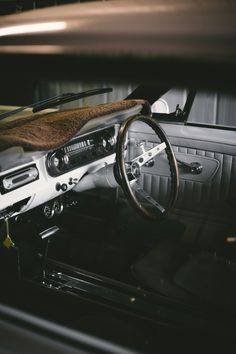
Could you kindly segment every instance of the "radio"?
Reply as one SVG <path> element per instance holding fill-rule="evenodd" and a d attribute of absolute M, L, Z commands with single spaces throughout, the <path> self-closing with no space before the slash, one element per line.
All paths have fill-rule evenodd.
<path fill-rule="evenodd" d="M 19 187 L 27 184 L 38 179 L 39 174 L 37 169 L 35 165 L 23 169 L 19 170 L 18 170 L 12 173 L 6 175 L 1 178 L 0 188 L 2 193 L 3 194 L 4 194 Z"/>
<path fill-rule="evenodd" d="M 72 170 L 92 162 L 109 155 L 115 152 L 116 137 L 115 134 L 115 127 L 113 126 L 108 128 L 104 129 L 76 138 L 66 145 L 59 149 L 48 154 L 46 162 L 47 169 L 49 174 L 54 177 Z"/>

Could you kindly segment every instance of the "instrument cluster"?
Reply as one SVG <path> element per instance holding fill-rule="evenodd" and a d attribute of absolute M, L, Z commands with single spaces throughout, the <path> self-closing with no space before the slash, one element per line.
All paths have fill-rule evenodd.
<path fill-rule="evenodd" d="M 100 130 L 92 133 L 77 137 L 61 148 L 49 153 L 47 157 L 46 163 L 48 174 L 53 177 L 61 175 L 74 169 L 78 168 L 114 153 L 115 149 L 116 141 L 115 128 L 116 127 L 112 126 L 105 129 Z"/>

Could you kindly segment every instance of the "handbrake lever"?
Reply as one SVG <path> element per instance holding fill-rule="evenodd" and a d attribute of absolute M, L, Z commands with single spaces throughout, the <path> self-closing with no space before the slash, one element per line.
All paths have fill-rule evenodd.
<path fill-rule="evenodd" d="M 43 240 L 49 238 L 59 231 L 59 227 L 57 226 L 53 226 L 39 233 L 40 238 Z"/>

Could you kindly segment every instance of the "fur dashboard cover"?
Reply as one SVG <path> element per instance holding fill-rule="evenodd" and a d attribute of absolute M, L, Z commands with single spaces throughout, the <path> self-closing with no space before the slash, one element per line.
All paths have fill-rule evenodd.
<path fill-rule="evenodd" d="M 2 151 L 13 146 L 20 146 L 27 150 L 48 150 L 57 148 L 65 144 L 79 132 L 79 131 L 89 120 L 98 118 L 109 114 L 123 111 L 141 104 L 143 107 L 141 113 L 149 116 L 151 113 L 150 107 L 147 101 L 141 100 L 126 100 L 118 102 L 103 104 L 91 107 L 75 108 L 48 113 L 31 115 L 0 125 L 0 151 Z"/>

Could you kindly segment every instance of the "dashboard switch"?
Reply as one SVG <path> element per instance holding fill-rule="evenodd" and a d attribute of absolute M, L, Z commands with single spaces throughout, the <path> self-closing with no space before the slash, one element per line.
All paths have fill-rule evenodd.
<path fill-rule="evenodd" d="M 79 181 L 79 179 L 77 178 L 71 178 L 73 177 L 69 178 L 69 185 L 71 185 L 75 184 L 76 185 Z"/>

